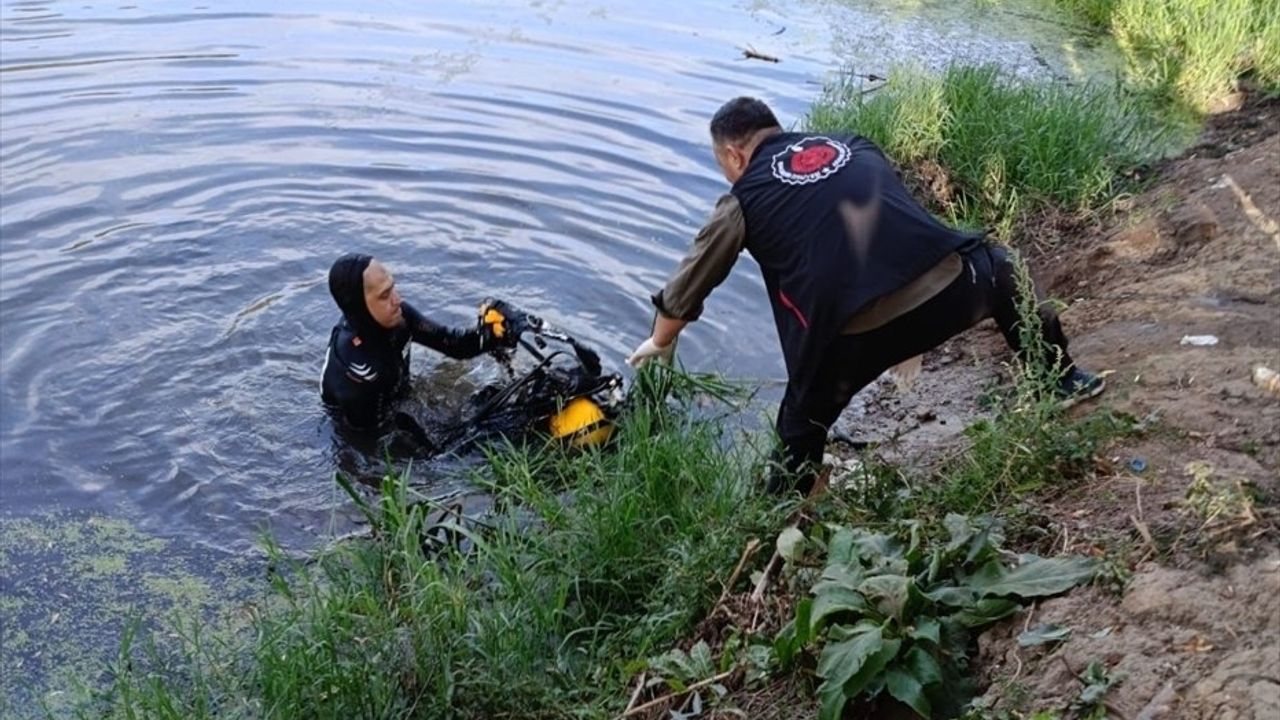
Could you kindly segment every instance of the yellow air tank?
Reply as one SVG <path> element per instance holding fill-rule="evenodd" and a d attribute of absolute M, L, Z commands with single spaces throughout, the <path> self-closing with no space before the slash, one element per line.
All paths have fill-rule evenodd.
<path fill-rule="evenodd" d="M 550 418 L 550 430 L 553 437 L 568 441 L 572 447 L 579 448 L 600 445 L 609 439 L 613 431 L 613 427 L 597 404 L 586 397 L 578 397 L 573 399 L 558 412 Z"/>

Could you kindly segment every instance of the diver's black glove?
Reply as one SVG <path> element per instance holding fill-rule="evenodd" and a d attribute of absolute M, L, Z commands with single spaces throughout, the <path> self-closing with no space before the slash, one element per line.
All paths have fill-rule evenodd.
<path fill-rule="evenodd" d="M 517 343 L 520 334 L 524 329 L 517 320 L 519 314 L 503 301 L 486 298 L 479 307 L 478 326 L 483 348 L 487 350 L 513 348 Z"/>

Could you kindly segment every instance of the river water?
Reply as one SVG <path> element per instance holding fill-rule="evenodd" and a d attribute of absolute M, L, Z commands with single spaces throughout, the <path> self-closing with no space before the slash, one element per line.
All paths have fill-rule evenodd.
<path fill-rule="evenodd" d="M 1076 76 L 1090 51 L 1045 10 L 1008 3 L 927 2 L 512 0 L 359 3 L 353 0 L 172 2 L 6 0 L 0 9 L 0 500 L 9 521 L 68 511 L 126 520 L 149 534 L 213 551 L 243 553 L 267 525 L 293 548 L 310 545 L 344 504 L 331 479 L 342 446 L 319 404 L 317 383 L 328 333 L 337 316 L 324 281 L 329 263 L 346 250 L 373 253 L 392 267 L 405 298 L 441 322 L 467 324 L 485 294 L 506 298 L 598 347 L 612 370 L 648 330 L 651 294 L 673 268 L 724 185 L 706 145 L 706 121 L 723 100 L 743 93 L 766 98 L 790 126 L 849 62 L 860 72 L 881 73 L 902 60 L 938 66 L 955 59 L 998 62 L 1020 74 Z M 705 317 L 681 343 L 687 365 L 753 379 L 781 378 L 782 366 L 762 284 L 747 259 L 709 301 Z M 491 360 L 452 363 L 419 349 L 413 366 L 431 393 L 448 396 L 500 376 Z M 5 562 L 9 593 L 30 568 Z M 747 46 L 781 59 L 777 64 L 741 58 Z"/>

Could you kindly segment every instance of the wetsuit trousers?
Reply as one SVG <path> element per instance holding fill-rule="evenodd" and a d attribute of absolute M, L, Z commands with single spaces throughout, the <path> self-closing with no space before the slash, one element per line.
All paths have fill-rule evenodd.
<path fill-rule="evenodd" d="M 963 252 L 963 271 L 953 282 L 924 304 L 880 327 L 864 333 L 838 336 L 827 348 L 806 393 L 798 397 L 789 384 L 779 410 L 776 427 L 782 444 L 780 460 L 788 472 L 770 474 L 769 491 L 779 492 L 792 485 L 805 494 L 811 489 L 821 462 L 828 431 L 856 393 L 894 365 L 939 346 L 952 337 L 987 318 L 994 318 L 1010 347 L 1021 354 L 1018 280 L 1016 267 L 1005 248 L 982 242 Z M 1073 366 L 1057 314 L 1044 302 L 1038 304 L 1043 341 L 1060 353 L 1059 367 L 1065 370 Z"/>

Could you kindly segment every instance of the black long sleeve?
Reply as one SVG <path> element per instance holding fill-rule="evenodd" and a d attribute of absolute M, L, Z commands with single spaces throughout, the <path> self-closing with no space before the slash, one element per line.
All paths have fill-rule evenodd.
<path fill-rule="evenodd" d="M 401 308 L 413 341 L 456 359 L 466 359 L 475 357 L 484 352 L 482 335 L 479 330 L 474 328 L 467 330 L 446 327 L 427 318 L 407 303 L 402 303 Z"/>

